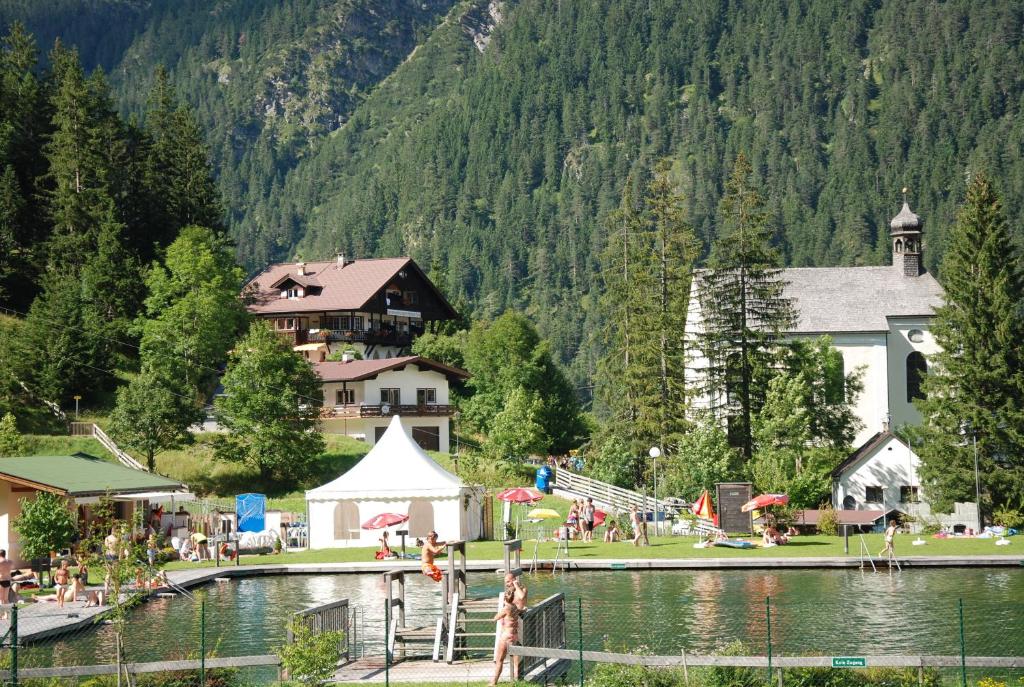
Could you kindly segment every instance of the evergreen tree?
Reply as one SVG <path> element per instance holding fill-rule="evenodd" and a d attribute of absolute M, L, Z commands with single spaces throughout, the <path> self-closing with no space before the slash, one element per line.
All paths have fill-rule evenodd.
<path fill-rule="evenodd" d="M 271 330 L 265 322 L 256 321 L 251 326 L 247 335 L 236 344 L 223 379 L 224 395 L 216 399 L 215 410 L 218 420 L 229 431 L 215 440 L 215 455 L 220 460 L 240 463 L 257 471 L 262 484 L 268 485 L 273 478 L 290 484 L 305 475 L 324 448 L 323 437 L 317 430 L 322 396 L 320 379 L 308 362 L 292 350 L 290 345 Z"/>
<path fill-rule="evenodd" d="M 974 501 L 974 441 L 977 446 L 984 500 L 989 507 L 1024 508 L 1024 296 L 1024 277 L 1021 252 L 1013 240 L 1001 200 L 986 175 L 978 174 L 972 181 L 952 231 L 949 246 L 940 270 L 945 289 L 945 304 L 937 310 L 933 331 L 940 351 L 932 357 L 924 383 L 925 400 L 918 402 L 925 420 L 921 450 L 923 481 L 936 508 L 947 508 L 955 501 Z"/>
<path fill-rule="evenodd" d="M 15 456 L 23 455 L 26 450 L 26 443 L 24 437 L 22 437 L 18 430 L 15 417 L 12 413 L 8 412 L 0 417 L 0 457 Z"/>
<path fill-rule="evenodd" d="M 772 244 L 774 234 L 763 198 L 754 186 L 752 167 L 741 153 L 727 184 L 722 203 L 723 222 L 706 270 L 701 274 L 699 284 L 700 314 L 696 343 L 709 363 L 704 370 L 703 390 L 709 399 L 715 416 L 728 423 L 730 443 L 740 449 L 745 461 L 753 455 L 752 421 L 764 402 L 768 383 L 780 358 L 780 334 L 795 325 L 795 313 L 792 303 L 783 296 L 784 283 L 781 276 L 781 254 Z"/>

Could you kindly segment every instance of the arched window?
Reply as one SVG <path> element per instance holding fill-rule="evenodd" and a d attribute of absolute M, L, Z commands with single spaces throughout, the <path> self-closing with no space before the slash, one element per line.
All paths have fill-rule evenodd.
<path fill-rule="evenodd" d="M 906 373 L 907 403 L 911 402 L 916 399 L 925 399 L 925 394 L 922 388 L 923 378 L 927 371 L 927 363 L 924 355 L 917 351 L 914 351 L 907 356 L 906 363 Z"/>
<path fill-rule="evenodd" d="M 901 239 L 897 239 L 895 243 L 895 252 L 897 253 L 901 253 L 903 248 L 903 243 Z"/>
<path fill-rule="evenodd" d="M 422 499 L 414 500 L 410 503 L 408 527 L 410 537 L 425 537 L 434 527 L 434 509 L 431 501 Z"/>
<path fill-rule="evenodd" d="M 358 508 L 355 502 L 350 500 L 339 501 L 335 506 L 334 511 L 334 540 L 346 540 L 355 538 L 359 538 L 359 519 Z"/>

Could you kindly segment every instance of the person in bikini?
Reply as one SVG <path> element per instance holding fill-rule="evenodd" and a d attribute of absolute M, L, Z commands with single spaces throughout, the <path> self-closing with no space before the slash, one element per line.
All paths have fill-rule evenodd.
<path fill-rule="evenodd" d="M 68 559 L 63 559 L 58 569 L 54 574 L 53 579 L 56 592 L 56 599 L 58 607 L 63 607 L 65 602 L 65 596 L 71 582 L 69 564 Z"/>
<path fill-rule="evenodd" d="M 504 605 L 501 611 L 493 617 L 494 622 L 501 622 L 500 635 L 495 655 L 495 675 L 489 684 L 493 686 L 497 684 L 502 672 L 504 661 L 508 654 L 509 647 L 519 643 L 519 624 L 520 610 L 515 603 L 515 594 L 507 590 L 504 596 Z M 513 656 L 511 662 L 512 680 L 517 682 L 519 665 L 518 656 Z"/>
<path fill-rule="evenodd" d="M 504 580 L 505 586 L 505 594 L 513 594 L 513 602 L 519 611 L 526 611 L 527 604 L 528 590 L 522 583 L 519 577 L 512 573 L 506 573 Z"/>
<path fill-rule="evenodd" d="M 436 555 L 444 550 L 445 542 L 437 542 L 437 532 L 431 531 L 421 549 L 421 569 L 423 574 L 431 578 L 436 582 L 440 582 L 443 576 L 442 571 L 435 565 L 434 561 Z"/>

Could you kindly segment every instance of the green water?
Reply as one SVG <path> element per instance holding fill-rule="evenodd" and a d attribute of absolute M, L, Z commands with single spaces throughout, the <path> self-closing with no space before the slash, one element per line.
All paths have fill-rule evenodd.
<path fill-rule="evenodd" d="M 1024 569 L 946 569 L 874 574 L 851 570 L 670 571 L 613 571 L 527 576 L 531 603 L 557 592 L 566 593 L 570 646 L 578 645 L 577 600 L 582 604 L 584 647 L 591 649 L 646 649 L 655 653 L 706 652 L 739 641 L 752 653 L 764 654 L 769 640 L 768 622 L 770 613 L 772 650 L 776 654 L 960 654 L 959 598 L 964 600 L 967 654 L 997 656 L 1024 655 Z M 310 605 L 347 597 L 356 610 L 358 637 L 366 654 L 380 654 L 383 641 L 384 591 L 380 575 L 294 575 L 239 579 L 205 587 L 207 648 L 222 656 L 269 653 L 284 640 L 285 624 L 292 612 Z M 134 661 L 195 657 L 199 649 L 199 602 L 182 597 L 151 600 L 129 613 L 126 635 L 127 659 Z M 103 625 L 27 648 L 24 652 L 32 665 L 67 665 L 111 662 L 114 651 L 112 627 Z M 410 624 L 433 622 L 440 606 L 439 586 L 419 575 L 409 575 L 406 593 Z M 502 582 L 495 574 L 470 573 L 470 591 L 477 596 L 497 596 Z"/>

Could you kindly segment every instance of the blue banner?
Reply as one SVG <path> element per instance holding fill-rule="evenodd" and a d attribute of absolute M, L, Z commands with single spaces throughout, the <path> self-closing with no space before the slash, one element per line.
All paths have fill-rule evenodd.
<path fill-rule="evenodd" d="M 262 494 L 252 493 L 241 494 L 236 497 L 236 509 L 239 532 L 262 532 L 265 528 L 266 497 Z"/>

